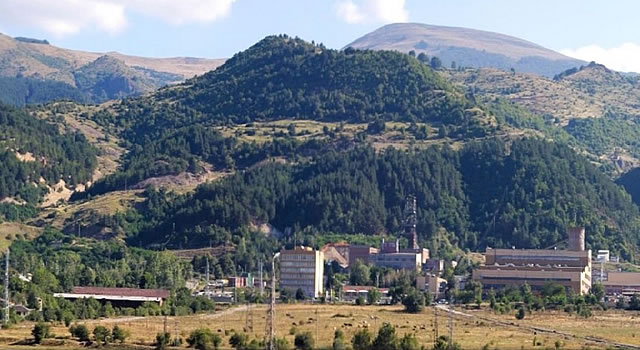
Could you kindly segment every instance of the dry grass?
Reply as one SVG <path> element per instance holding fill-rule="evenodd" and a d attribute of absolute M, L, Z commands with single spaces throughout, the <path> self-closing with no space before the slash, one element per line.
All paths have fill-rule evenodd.
<path fill-rule="evenodd" d="M 292 345 L 294 336 L 288 333 L 293 326 L 298 331 L 308 331 L 317 336 L 316 344 L 321 347 L 330 346 L 335 329 L 342 329 L 349 340 L 359 328 L 365 327 L 374 333 L 385 321 L 394 325 L 399 336 L 408 333 L 415 333 L 421 344 L 428 346 L 432 345 L 434 332 L 434 312 L 432 307 L 419 314 L 403 314 L 401 306 L 381 306 L 321 305 L 296 304 L 294 305 L 277 305 L 277 335 L 286 337 Z M 552 348 L 559 339 L 562 343 L 564 349 L 582 349 L 585 345 L 582 339 L 553 334 L 536 334 L 532 331 L 512 326 L 494 324 L 485 320 L 456 316 L 454 320 L 454 339 L 466 349 L 479 349 L 487 344 L 493 349 L 509 349 L 532 348 L 534 338 L 543 345 L 537 349 Z M 224 345 L 228 344 L 229 334 L 235 331 L 242 331 L 245 326 L 247 314 L 244 306 L 226 311 L 210 314 L 180 317 L 168 317 L 167 322 L 168 329 L 174 336 L 176 327 L 181 338 L 186 338 L 192 330 L 201 327 L 208 327 L 223 337 Z M 601 328 L 604 334 L 631 319 L 630 314 L 618 320 L 618 315 L 613 313 L 609 316 L 597 316 L 591 319 L 564 318 L 554 313 L 537 314 L 519 322 L 525 324 L 541 323 L 546 328 L 560 329 L 573 332 L 577 335 L 594 334 Z M 86 322 L 90 329 L 99 323 L 112 328 L 115 323 L 131 332 L 130 342 L 140 344 L 152 344 L 156 334 L 164 330 L 164 317 L 129 317 Z M 253 318 L 253 331 L 248 332 L 252 338 L 263 339 L 265 328 L 265 305 L 251 307 L 251 314 Z M 2 331 L 3 339 L 27 339 L 33 324 L 23 323 L 10 330 Z M 632 323 L 610 334 L 609 338 L 634 344 L 631 329 L 639 325 Z M 448 319 L 446 313 L 439 311 L 438 328 L 441 335 L 448 334 Z M 510 322 L 516 320 L 511 316 L 496 316 L 485 311 L 479 311 L 480 315 L 503 319 Z M 65 327 L 53 327 L 54 334 L 61 336 L 69 336 Z M 592 344 L 588 344 L 592 349 L 603 348 Z"/>
<path fill-rule="evenodd" d="M 11 243 L 16 237 L 17 235 L 21 235 L 30 240 L 38 236 L 41 232 L 42 228 L 31 226 L 24 224 L 17 223 L 11 222 L 5 222 L 0 224 L 0 252 L 4 252 L 8 248 Z"/>

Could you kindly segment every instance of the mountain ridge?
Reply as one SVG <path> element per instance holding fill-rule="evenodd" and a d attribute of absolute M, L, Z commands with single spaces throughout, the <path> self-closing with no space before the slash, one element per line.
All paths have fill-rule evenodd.
<path fill-rule="evenodd" d="M 344 47 L 350 47 L 358 49 L 393 50 L 404 52 L 414 51 L 418 53 L 424 53 L 430 56 L 438 56 L 446 66 L 450 66 L 453 61 L 459 66 L 472 67 L 493 67 L 505 70 L 515 69 L 516 71 L 529 72 L 551 77 L 567 69 L 586 64 L 586 62 L 572 58 L 523 39 L 503 34 L 493 32 L 460 27 L 439 26 L 417 23 L 395 23 L 383 26 L 353 41 Z"/>
<path fill-rule="evenodd" d="M 0 101 L 18 105 L 47 102 L 58 99 L 68 99 L 78 102 L 86 102 L 99 103 L 109 99 L 139 95 L 169 84 L 173 84 L 214 69 L 225 60 L 187 57 L 159 58 L 149 58 L 127 55 L 115 52 L 102 53 L 72 50 L 56 47 L 46 41 L 27 38 L 12 38 L 0 33 L 0 80 Z M 94 70 L 101 66 L 103 71 L 93 76 L 106 79 L 79 83 L 78 75 L 87 78 L 83 71 Z M 105 65 L 99 60 L 109 57 L 122 63 Z M 98 85 L 101 91 L 110 91 L 110 93 L 97 93 L 93 90 Z M 108 70 L 114 67 L 121 67 L 113 71 Z M 34 91 L 37 98 L 32 97 Z"/>

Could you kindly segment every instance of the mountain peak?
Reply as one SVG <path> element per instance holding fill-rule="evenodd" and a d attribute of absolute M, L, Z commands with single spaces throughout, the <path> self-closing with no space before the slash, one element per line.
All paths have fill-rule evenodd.
<path fill-rule="evenodd" d="M 526 40 L 503 34 L 467 28 L 439 26 L 419 23 L 397 23 L 386 25 L 354 41 L 346 46 L 358 49 L 391 50 L 405 52 L 414 51 L 418 53 L 423 52 L 430 56 L 438 56 L 447 66 L 454 62 L 459 66 L 478 67 L 493 67 L 505 70 L 514 69 L 518 71 L 533 73 L 550 77 L 567 69 L 585 64 L 586 62 L 574 59 Z"/>

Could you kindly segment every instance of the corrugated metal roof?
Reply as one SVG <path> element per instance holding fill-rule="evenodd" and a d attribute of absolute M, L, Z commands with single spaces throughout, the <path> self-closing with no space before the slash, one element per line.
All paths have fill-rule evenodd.
<path fill-rule="evenodd" d="M 73 287 L 72 293 L 77 294 L 95 294 L 102 295 L 121 296 L 144 297 L 157 298 L 161 298 L 165 299 L 169 297 L 170 293 L 168 290 L 158 289 L 148 289 L 126 288 L 117 288 L 95 287 Z"/>

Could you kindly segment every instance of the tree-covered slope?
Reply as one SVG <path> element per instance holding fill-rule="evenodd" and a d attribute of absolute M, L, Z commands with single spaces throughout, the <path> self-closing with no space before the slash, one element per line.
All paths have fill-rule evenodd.
<path fill-rule="evenodd" d="M 0 200 L 8 197 L 34 204 L 40 200 L 44 190 L 44 185 L 53 185 L 64 179 L 66 184 L 71 186 L 89 181 L 96 164 L 96 150 L 87 143 L 85 137 L 81 134 L 69 131 L 61 133 L 57 126 L 35 118 L 23 110 L 0 104 Z"/>
<path fill-rule="evenodd" d="M 379 118 L 390 120 L 435 121 L 454 124 L 461 123 L 465 118 L 465 109 L 472 107 L 471 103 L 427 66 L 407 55 L 388 51 L 379 52 L 350 50 L 338 51 L 284 36 L 272 36 L 264 39 L 245 51 L 237 54 L 216 70 L 187 82 L 188 89 L 167 89 L 159 95 L 174 99 L 203 113 L 217 122 L 244 122 L 290 118 L 300 118 L 318 120 L 369 121 Z"/>
<path fill-rule="evenodd" d="M 291 227 L 298 238 L 313 244 L 316 235 L 328 232 L 376 234 L 396 234 L 401 230 L 403 197 L 412 192 L 418 198 L 418 235 L 423 244 L 434 249 L 450 243 L 460 248 L 478 249 L 486 246 L 532 248 L 547 247 L 565 239 L 566 228 L 575 225 L 586 225 L 588 245 L 594 248 L 609 248 L 630 259 L 634 256 L 640 235 L 638 210 L 625 192 L 586 160 L 565 146 L 537 139 L 521 139 L 509 145 L 497 140 L 490 140 L 470 144 L 459 152 L 437 146 L 423 150 L 402 151 L 391 149 L 378 153 L 367 147 L 317 156 L 310 162 L 297 165 L 269 164 L 240 173 L 213 184 L 202 185 L 192 194 L 177 196 L 152 190 L 146 194 L 149 198 L 140 210 L 140 216 L 130 224 L 131 242 L 145 246 L 192 247 L 223 244 L 234 234 L 268 222 L 281 231 Z"/>
<path fill-rule="evenodd" d="M 151 96 L 125 100 L 111 112 L 91 116 L 95 121 L 120 132 L 131 152 L 127 155 L 121 172 L 103 180 L 91 190 L 95 194 L 124 186 L 125 180 L 133 184 L 150 177 L 172 175 L 197 168 L 198 161 L 208 162 L 221 171 L 253 165 L 249 160 L 261 161 L 269 156 L 295 156 L 301 149 L 317 148 L 317 144 L 307 147 L 309 137 L 295 145 L 289 140 L 266 140 L 257 145 L 248 145 L 237 142 L 236 137 L 221 134 L 219 128 L 246 123 L 286 120 L 306 120 L 341 123 L 386 122 L 396 121 L 427 124 L 435 128 L 442 127 L 448 130 L 442 135 L 481 137 L 495 130 L 495 120 L 427 66 L 411 56 L 395 52 L 347 50 L 343 52 L 284 36 L 270 36 L 230 59 L 222 67 L 177 86 L 163 89 Z"/>

